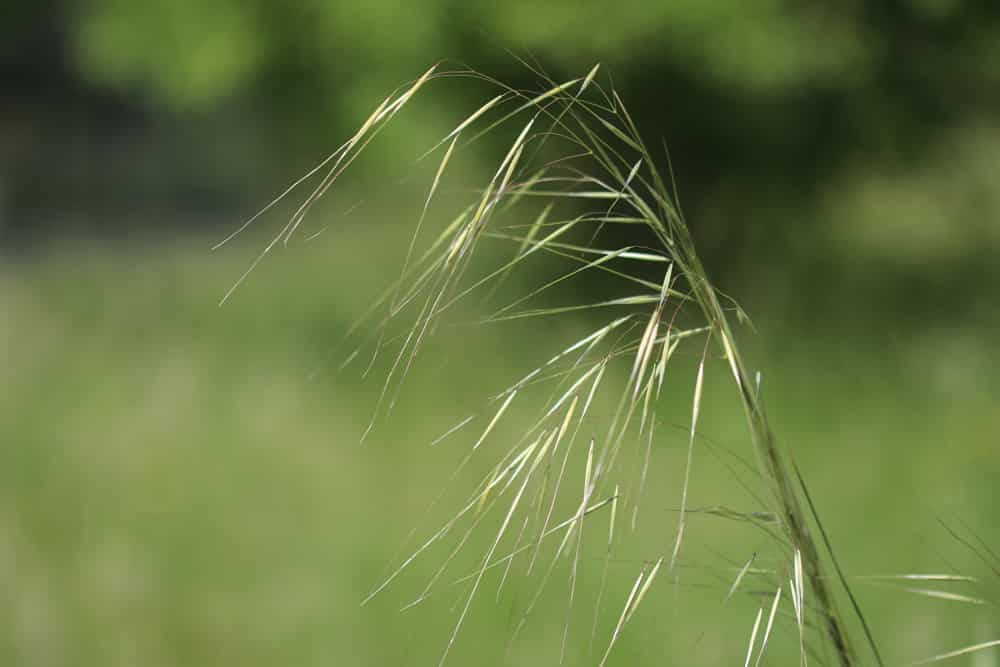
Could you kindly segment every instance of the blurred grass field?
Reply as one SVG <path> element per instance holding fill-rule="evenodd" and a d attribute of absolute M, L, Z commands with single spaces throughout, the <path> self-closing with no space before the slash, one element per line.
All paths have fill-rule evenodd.
<path fill-rule="evenodd" d="M 436 665 L 455 621 L 458 589 L 401 614 L 397 609 L 417 595 L 442 561 L 432 554 L 367 606 L 359 603 L 394 563 L 412 528 L 423 537 L 456 509 L 446 501 L 427 511 L 469 443 L 459 437 L 433 449 L 427 443 L 472 411 L 560 338 L 585 325 L 574 319 L 510 331 L 490 326 L 447 333 L 426 352 L 390 420 L 359 446 L 380 389 L 378 373 L 363 380 L 357 367 L 336 373 L 335 341 L 395 274 L 397 248 L 385 249 L 383 231 L 352 227 L 285 251 L 261 267 L 221 310 L 216 303 L 248 263 L 247 247 L 211 254 L 208 241 L 120 251 L 68 244 L 41 262 L 5 267 L 0 277 L 2 379 L 0 398 L 0 664 L 23 665 Z M 868 321 L 793 325 L 767 311 L 752 313 L 760 332 L 743 331 L 758 360 L 775 429 L 795 453 L 843 566 L 851 576 L 958 571 L 985 578 L 989 604 L 973 605 L 903 593 L 898 586 L 855 581 L 855 589 L 891 665 L 996 637 L 1000 630 L 996 576 L 937 521 L 1000 549 L 1000 523 L 996 522 L 1000 380 L 988 332 L 933 323 L 914 331 L 891 330 Z M 677 583 L 663 577 L 623 634 L 609 664 L 736 664 L 742 660 L 758 600 L 749 595 L 724 603 L 726 572 L 714 586 L 693 585 L 683 570 Z M 637 561 L 612 561 L 596 639 L 590 642 L 593 600 L 604 559 L 584 558 L 567 664 L 596 664 L 645 552 L 653 556 L 674 538 L 678 448 L 657 443 L 636 539 Z M 476 602 L 449 664 L 554 664 L 565 618 L 564 582 L 546 595 L 516 645 L 504 646 L 534 584 L 526 580 Z M 718 363 L 709 370 L 703 435 L 749 457 L 750 448 L 725 370 Z M 687 568 L 725 556 L 742 563 L 748 541 L 721 518 L 694 517 Z M 710 472 L 712 456 L 697 450 L 691 504 L 704 507 L 731 497 L 731 479 Z M 693 371 L 661 431 L 685 428 Z M 774 659 L 795 656 L 795 637 L 784 631 Z M 481 556 L 488 538 L 477 533 L 468 549 Z M 957 593 L 979 597 L 983 588 L 956 588 Z"/>

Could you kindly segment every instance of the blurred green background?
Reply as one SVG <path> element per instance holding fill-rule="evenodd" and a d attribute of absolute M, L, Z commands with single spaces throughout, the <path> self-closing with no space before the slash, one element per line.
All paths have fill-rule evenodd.
<path fill-rule="evenodd" d="M 406 385 L 394 416 L 359 447 L 382 385 L 353 366 L 337 373 L 339 337 L 398 273 L 428 174 L 414 159 L 487 98 L 481 86 L 435 81 L 371 149 L 308 224 L 317 238 L 281 249 L 220 309 L 216 305 L 280 222 L 282 213 L 220 252 L 209 248 L 285 185 L 341 143 L 388 92 L 440 60 L 466 64 L 515 85 L 539 86 L 522 57 L 562 82 L 601 62 L 651 145 L 668 144 L 681 201 L 710 272 L 751 314 L 757 331 L 743 328 L 780 437 L 794 450 L 846 570 L 852 577 L 907 572 L 964 572 L 984 581 L 953 591 L 988 600 L 982 606 L 917 596 L 858 577 L 857 592 L 890 665 L 1000 636 L 996 557 L 977 557 L 1000 548 L 995 489 L 1000 478 L 1000 367 L 997 363 L 1000 224 L 1000 5 L 962 0 L 575 2 L 338 2 L 91 0 L 87 2 L 5 3 L 0 22 L 0 554 L 0 663 L 23 665 L 436 665 L 464 600 L 457 588 L 402 614 L 447 554 L 431 554 L 368 606 L 359 603 L 382 575 L 455 511 L 463 487 L 427 512 L 464 452 L 467 437 L 433 449 L 425 445 L 588 325 L 585 317 L 547 324 L 441 332 Z M 692 519 L 686 565 L 712 574 L 663 578 L 622 635 L 610 664 L 734 664 L 741 661 L 759 599 L 720 600 L 757 542 L 720 518 Z M 662 555 L 672 542 L 693 369 L 681 364 L 677 396 L 668 400 L 631 552 L 611 562 L 594 641 L 589 630 L 605 561 L 598 537 L 584 561 L 566 664 L 596 664 L 641 562 Z M 505 645 L 537 583 L 515 570 L 503 596 L 492 578 L 454 648 L 451 664 L 554 664 L 566 616 L 564 568 L 515 644 Z M 750 448 L 724 368 L 710 367 L 702 431 L 708 441 L 749 456 Z M 706 453 L 691 482 L 695 506 L 747 502 Z M 469 175 L 494 165 L 500 145 L 484 142 L 469 157 Z M 795 658 L 793 624 L 776 637 L 775 665 Z M 538 283 L 528 272 L 505 285 L 512 294 Z M 482 556 L 489 531 L 472 537 L 467 554 Z M 998 664 L 984 652 L 973 665 Z M 488 456 L 469 473 L 489 471 Z"/>

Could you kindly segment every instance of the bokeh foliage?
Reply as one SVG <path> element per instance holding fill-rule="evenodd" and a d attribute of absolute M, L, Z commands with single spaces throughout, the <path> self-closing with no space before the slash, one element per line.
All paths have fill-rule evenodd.
<path fill-rule="evenodd" d="M 10 52 L 28 63 L 26 33 L 47 35 L 41 43 L 84 97 L 83 109 L 108 103 L 132 110 L 134 142 L 147 149 L 114 153 L 108 161 L 118 185 L 102 194 L 105 201 L 127 200 L 120 211 L 163 204 L 186 213 L 209 206 L 214 218 L 240 215 L 253 200 L 339 142 L 385 93 L 441 59 L 467 64 L 518 86 L 538 79 L 510 53 L 523 57 L 562 81 L 603 61 L 653 146 L 663 137 L 671 149 L 683 203 L 711 262 L 727 281 L 745 278 L 749 267 L 735 256 L 767 257 L 779 275 L 808 273 L 819 262 L 836 274 L 887 261 L 918 274 L 931 262 L 943 272 L 976 266 L 963 280 L 980 279 L 998 239 L 998 205 L 988 188 L 1000 139 L 995 113 L 1000 99 L 1000 7 L 984 0 L 879 0 L 833 4 L 819 0 L 735 0 L 504 2 L 283 2 L 90 0 L 52 13 L 22 5 L 4 26 Z M 399 159 L 452 125 L 461 104 L 478 100 L 475 87 L 443 88 L 412 116 L 404 138 L 375 145 L 383 160 Z M 9 168 L 9 227 L 31 226 L 27 214 L 38 201 L 38 165 L 31 173 Z M 54 183 L 60 183 L 57 161 L 73 161 L 73 151 L 103 152 L 60 136 L 59 118 L 41 117 L 32 148 L 59 141 L 45 164 Z M 146 196 L 130 200 L 138 182 Z"/>

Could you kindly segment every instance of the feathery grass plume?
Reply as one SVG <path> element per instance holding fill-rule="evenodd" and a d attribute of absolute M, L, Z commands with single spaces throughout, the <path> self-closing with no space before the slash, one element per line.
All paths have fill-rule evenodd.
<path fill-rule="evenodd" d="M 742 357 L 722 298 L 705 270 L 678 205 L 617 91 L 599 83 L 597 66 L 584 77 L 548 83 L 541 92 L 514 89 L 475 71 L 434 68 L 380 104 L 355 135 L 307 176 L 326 174 L 246 273 L 280 241 L 290 239 L 308 211 L 390 120 L 432 79 L 471 78 L 497 87 L 496 93 L 447 133 L 426 155 L 447 146 L 423 201 L 398 279 L 371 306 L 361 321 L 377 321 L 370 371 L 382 348 L 395 347 L 366 435 L 388 414 L 428 336 L 473 295 L 494 297 L 501 282 L 532 259 L 569 263 L 570 268 L 479 319 L 487 324 L 580 313 L 595 317 L 610 313 L 602 325 L 568 345 L 491 398 L 491 420 L 470 441 L 460 469 L 476 454 L 498 446 L 490 436 L 516 410 L 538 409 L 521 436 L 503 452 L 460 510 L 373 589 L 366 601 L 383 590 L 427 550 L 446 539 L 459 522 L 470 523 L 414 605 L 432 595 L 469 536 L 495 507 L 502 515 L 476 570 L 453 583 L 471 584 L 440 661 L 447 659 L 488 570 L 504 565 L 501 589 L 514 560 L 524 554 L 529 577 L 537 562 L 549 558 L 535 594 L 521 614 L 515 635 L 526 623 L 561 558 L 571 554 L 568 577 L 569 613 L 574 605 L 584 521 L 603 507 L 612 510 L 607 549 L 610 555 L 618 503 L 637 502 L 646 481 L 646 463 L 634 499 L 615 464 L 626 442 L 646 436 L 652 448 L 657 401 L 677 348 L 690 341 L 700 349 L 680 499 L 679 519 L 672 550 L 649 559 L 636 579 L 602 657 L 603 664 L 640 603 L 650 592 L 664 559 L 677 581 L 686 522 L 690 475 L 702 436 L 698 429 L 706 361 L 722 356 L 736 384 L 764 490 L 764 512 L 732 513 L 772 536 L 786 560 L 771 572 L 792 572 L 791 591 L 804 662 L 807 630 L 818 627 L 840 666 L 881 663 L 875 644 L 835 559 L 802 478 L 771 430 L 759 389 Z M 447 223 L 425 253 L 416 251 L 419 234 L 436 216 L 434 199 L 461 149 L 512 122 L 516 136 L 477 196 Z M 573 447 L 600 389 L 608 388 L 612 365 L 627 373 L 627 381 L 615 391 L 603 436 L 590 438 L 582 492 L 565 492 Z M 588 274 L 602 275 L 622 289 L 617 296 L 580 303 L 546 304 L 565 284 Z M 840 594 L 848 595 L 863 627 L 871 658 L 858 655 L 850 627 L 835 603 Z M 512 245 L 510 259 L 493 268 L 476 264 L 478 279 L 467 279 L 483 242 Z M 777 586 L 756 661 L 760 662 L 775 622 L 782 589 Z M 730 598 L 751 571 L 753 556 L 726 587 Z M 547 385 L 551 392 L 542 401 L 514 400 Z M 574 512 L 561 521 L 554 520 L 566 494 Z M 502 549 L 510 526 L 522 524 L 506 554 Z M 544 205 L 527 216 L 517 207 L 540 199 Z M 747 656 L 749 663 L 762 617 L 759 612 Z M 571 631 L 568 612 L 563 634 L 562 654 Z M 635 240 L 619 247 L 613 243 L 627 233 Z M 821 531 L 823 549 L 812 537 L 813 528 Z M 441 437 L 449 436 L 472 421 L 467 419 Z M 347 333 L 351 339 L 363 328 L 360 322 Z M 840 578 L 826 576 L 827 560 Z M 399 321 L 408 322 L 401 331 L 389 331 Z M 282 199 L 305 180 L 299 181 L 277 198 Z M 591 503 L 603 488 L 607 499 Z M 843 589 L 838 595 L 831 587 L 836 580 Z"/>

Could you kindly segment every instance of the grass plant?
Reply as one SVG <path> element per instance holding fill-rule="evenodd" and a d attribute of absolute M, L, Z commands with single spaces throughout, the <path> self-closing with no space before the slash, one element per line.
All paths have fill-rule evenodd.
<path fill-rule="evenodd" d="M 433 68 L 383 100 L 347 142 L 263 209 L 262 214 L 312 180 L 312 189 L 235 286 L 274 248 L 294 238 L 308 213 L 373 139 L 434 79 L 468 78 L 495 87 L 495 92 L 422 157 L 440 156 L 398 276 L 347 334 L 345 359 L 367 375 L 384 366 L 385 374 L 365 439 L 391 414 L 406 380 L 429 339 L 463 303 L 479 300 L 479 325 L 510 324 L 520 320 L 582 314 L 595 325 L 584 337 L 552 346 L 542 362 L 527 364 L 516 381 L 494 393 L 484 414 L 465 417 L 432 444 L 467 436 L 467 447 L 451 479 L 476 466 L 470 462 L 499 439 L 506 443 L 448 521 L 421 540 L 373 587 L 364 604 L 391 586 L 417 560 L 436 552 L 435 573 L 407 609 L 444 590 L 460 589 L 452 632 L 443 642 L 440 663 L 444 664 L 491 576 L 496 576 L 498 600 L 517 563 L 534 588 L 514 614 L 511 642 L 530 620 L 557 569 L 566 569 L 566 610 L 559 654 L 563 662 L 580 602 L 579 565 L 593 519 L 607 516 L 606 557 L 610 562 L 623 521 L 635 523 L 646 485 L 659 483 L 648 470 L 649 451 L 666 437 L 659 418 L 679 356 L 696 359 L 693 386 L 681 378 L 691 395 L 675 521 L 655 527 L 671 537 L 662 551 L 642 561 L 594 660 L 602 666 L 612 658 L 616 643 L 654 587 L 683 582 L 690 517 L 707 513 L 739 521 L 770 537 L 774 557 L 739 559 L 740 566 L 724 573 L 725 600 L 744 593 L 760 600 L 746 649 L 746 666 L 761 664 L 779 625 L 792 622 L 801 664 L 883 665 L 882 657 L 793 457 L 772 432 L 763 399 L 761 376 L 746 363 L 733 323 L 747 320 L 742 310 L 715 287 L 700 257 L 680 207 L 671 175 L 657 166 L 670 158 L 650 151 L 614 87 L 603 83 L 597 66 L 581 77 L 558 83 L 537 72 L 545 87 L 537 91 L 516 90 L 476 71 Z M 752 508 L 694 507 L 691 500 L 692 474 L 702 442 L 700 427 L 707 364 L 724 363 L 735 387 L 755 463 L 733 477 L 756 501 Z M 460 152 L 493 132 L 512 136 L 489 179 L 459 211 L 440 215 L 437 204 Z M 503 301 L 511 274 L 522 271 L 542 278 L 525 292 Z M 515 410 L 535 413 L 512 438 L 502 426 Z M 624 450 L 632 445 L 645 452 L 645 464 L 630 472 L 622 463 Z M 468 541 L 476 531 L 490 531 L 485 551 L 468 560 Z M 600 581 L 590 639 L 596 636 L 606 582 Z M 589 299 L 596 275 L 614 294 Z M 936 656 L 943 659 L 996 645 L 988 642 Z M 527 268 L 544 260 L 560 267 L 554 274 Z"/>

